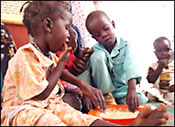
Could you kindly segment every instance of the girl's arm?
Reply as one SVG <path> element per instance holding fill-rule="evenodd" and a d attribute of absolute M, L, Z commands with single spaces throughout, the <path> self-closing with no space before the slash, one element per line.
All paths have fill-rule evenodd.
<path fill-rule="evenodd" d="M 41 93 L 34 98 L 36 98 L 40 100 L 43 100 L 47 98 L 50 94 L 54 88 L 58 81 L 59 78 L 60 80 L 60 75 L 61 75 L 63 70 L 64 70 L 65 63 L 66 63 L 69 57 L 69 52 L 71 49 L 70 47 L 69 49 L 65 43 L 65 50 L 62 55 L 61 55 L 57 65 L 55 69 L 54 68 L 53 72 L 50 72 L 50 69 L 48 73 L 49 73 L 47 77 L 47 79 L 49 83 L 45 90 Z"/>
<path fill-rule="evenodd" d="M 101 109 L 103 109 L 103 111 L 106 107 L 105 99 L 104 99 L 102 91 L 87 84 L 81 80 L 79 79 L 69 72 L 65 70 L 63 70 L 63 73 L 61 75 L 61 79 L 66 81 L 79 87 L 80 89 L 83 93 L 84 94 L 92 101 L 96 108 Z"/>

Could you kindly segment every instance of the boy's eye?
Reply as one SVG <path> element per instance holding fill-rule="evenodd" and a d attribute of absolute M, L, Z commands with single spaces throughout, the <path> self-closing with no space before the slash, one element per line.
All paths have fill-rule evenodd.
<path fill-rule="evenodd" d="M 69 27 L 67 25 L 65 28 L 67 29 L 65 30 L 69 30 Z"/>
<path fill-rule="evenodd" d="M 97 33 L 92 36 L 94 37 L 100 37 L 100 33 Z"/>
<path fill-rule="evenodd" d="M 168 52 L 172 50 L 171 48 L 167 48 L 165 49 L 159 49 L 155 51 L 157 52 Z"/>
<path fill-rule="evenodd" d="M 106 31 L 109 30 L 109 27 L 104 27 L 105 32 Z"/>

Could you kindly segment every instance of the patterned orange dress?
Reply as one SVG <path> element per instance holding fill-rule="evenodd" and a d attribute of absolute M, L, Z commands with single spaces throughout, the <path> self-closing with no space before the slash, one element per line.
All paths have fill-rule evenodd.
<path fill-rule="evenodd" d="M 92 124 L 98 118 L 85 114 L 83 114 L 62 101 L 62 96 L 65 94 L 63 90 L 59 96 L 57 93 L 63 87 L 59 80 L 55 87 L 47 99 L 43 100 L 44 101 L 34 99 L 35 96 L 40 94 L 48 86 L 48 82 L 46 79 L 47 71 L 52 64 L 55 68 L 58 61 L 58 57 L 54 54 L 50 52 L 52 60 L 45 56 L 30 43 L 29 43 L 19 48 L 15 55 L 9 62 L 9 67 L 5 76 L 3 89 L 2 93 L 3 99 L 1 114 L 1 125 L 4 126 L 51 126 L 88 126 Z"/>

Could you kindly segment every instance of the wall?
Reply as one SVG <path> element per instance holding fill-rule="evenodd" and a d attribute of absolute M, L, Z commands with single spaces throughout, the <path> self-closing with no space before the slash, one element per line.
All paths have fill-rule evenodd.
<path fill-rule="evenodd" d="M 1 1 L 1 22 L 3 22 L 7 27 L 9 31 L 13 37 L 17 48 L 18 48 L 25 44 L 29 42 L 29 36 L 27 32 L 27 30 L 24 26 L 22 22 L 23 16 L 22 18 L 23 14 L 23 11 L 21 14 L 19 11 L 21 7 L 26 1 Z"/>
<path fill-rule="evenodd" d="M 13 37 L 13 38 L 15 42 L 16 47 L 17 49 L 25 44 L 29 42 L 29 36 L 27 32 L 27 30 L 23 25 L 15 24 L 4 23 L 7 27 L 9 31 Z"/>
<path fill-rule="evenodd" d="M 148 67 L 149 66 L 155 61 L 157 61 L 157 58 L 155 57 L 153 45 L 154 40 L 159 37 L 162 36 L 168 37 L 172 43 L 172 47 L 174 50 L 174 1 L 108 1 L 103 1 L 101 5 L 100 6 L 100 10 L 102 10 L 106 12 L 113 21 L 114 19 L 116 28 L 115 28 L 117 35 L 119 35 L 124 39 L 130 42 L 134 45 L 134 50 L 138 61 L 137 62 L 140 68 L 141 72 L 143 76 L 143 81 L 142 79 L 143 84 L 147 82 L 146 78 Z"/>

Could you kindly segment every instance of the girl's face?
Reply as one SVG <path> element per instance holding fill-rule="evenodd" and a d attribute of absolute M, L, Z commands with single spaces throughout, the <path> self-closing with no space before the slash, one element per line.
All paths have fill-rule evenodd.
<path fill-rule="evenodd" d="M 72 16 L 70 12 L 66 11 L 64 11 L 63 15 L 62 13 L 62 18 L 59 17 L 58 19 L 53 22 L 53 27 L 54 25 L 52 32 L 52 38 L 49 43 L 48 45 L 50 50 L 51 51 L 55 53 L 59 50 L 62 50 L 64 46 L 64 44 L 69 36 L 70 36 L 69 33 L 68 29 L 69 30 L 70 29 L 72 22 Z"/>
<path fill-rule="evenodd" d="M 113 25 L 106 16 L 102 15 L 100 15 L 93 19 L 92 20 L 87 26 L 89 31 L 94 39 L 96 39 L 96 41 L 99 41 L 97 42 L 105 46 L 113 46 L 113 45 L 115 41 L 115 36 L 114 27 L 114 23 Z"/>
<path fill-rule="evenodd" d="M 159 60 L 164 59 L 169 59 L 167 60 L 171 59 L 172 51 L 170 43 L 168 40 L 162 40 L 162 41 L 157 44 L 156 44 L 154 48 L 155 48 L 155 54 Z"/>
<path fill-rule="evenodd" d="M 66 44 L 69 46 L 67 47 L 72 47 L 72 48 L 74 52 L 77 48 L 77 34 L 73 27 L 72 26 L 69 30 L 69 34 L 70 36 L 69 35 L 67 42 L 66 40 Z"/>

